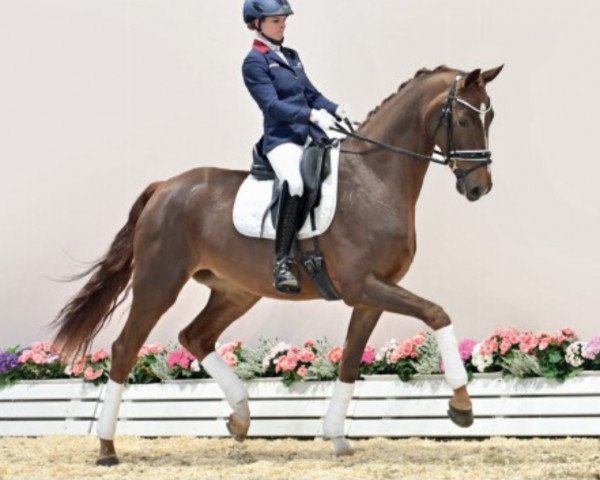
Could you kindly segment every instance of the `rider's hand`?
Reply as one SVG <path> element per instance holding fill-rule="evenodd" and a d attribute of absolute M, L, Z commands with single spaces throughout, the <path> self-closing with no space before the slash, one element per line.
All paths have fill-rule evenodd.
<path fill-rule="evenodd" d="M 336 110 L 335 115 L 342 120 L 346 120 L 353 125 L 356 123 L 351 117 L 348 112 L 347 108 L 345 106 L 339 105 Z"/>
<path fill-rule="evenodd" d="M 337 121 L 336 118 L 324 109 L 311 109 L 310 121 L 320 127 L 325 132 L 334 127 Z"/>

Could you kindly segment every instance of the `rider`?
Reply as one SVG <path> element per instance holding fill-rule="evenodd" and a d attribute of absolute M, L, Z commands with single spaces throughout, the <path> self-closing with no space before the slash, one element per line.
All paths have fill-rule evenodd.
<path fill-rule="evenodd" d="M 254 43 L 243 64 L 243 79 L 250 93 L 262 111 L 264 132 L 261 147 L 282 185 L 275 244 L 276 255 L 273 272 L 275 289 L 292 294 L 299 290 L 299 281 L 290 269 L 293 262 L 290 254 L 293 241 L 296 234 L 303 184 L 300 172 L 300 162 L 304 146 L 312 139 L 319 140 L 326 136 L 325 132 L 334 125 L 337 117 L 343 119 L 348 117 L 345 109 L 328 100 L 315 88 L 306 75 L 298 54 L 295 50 L 282 46 L 287 17 L 293 14 L 290 4 L 285 0 L 245 0 L 243 8 L 243 18 L 248 28 L 256 32 Z"/>

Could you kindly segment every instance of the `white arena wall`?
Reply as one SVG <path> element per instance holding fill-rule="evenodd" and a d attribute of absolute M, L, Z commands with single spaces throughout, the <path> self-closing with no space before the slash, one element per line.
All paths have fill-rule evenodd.
<path fill-rule="evenodd" d="M 418 254 L 402 285 L 442 305 L 454 319 L 459 336 L 481 338 L 499 326 L 508 325 L 550 331 L 571 324 L 585 339 L 600 333 L 600 252 L 600 163 L 596 149 L 600 98 L 597 93 L 600 2 L 595 1 L 473 0 L 380 0 L 373 2 L 350 0 L 294 0 L 296 15 L 289 20 L 286 43 L 298 49 L 312 81 L 332 100 L 345 104 L 360 119 L 420 68 L 445 64 L 466 70 L 507 64 L 504 71 L 488 88 L 497 114 L 491 132 L 494 186 L 490 195 L 472 205 L 456 193 L 452 174 L 440 166 L 431 167 L 417 208 Z M 3 183 L 0 189 L 0 347 L 51 337 L 46 325 L 83 283 L 62 283 L 52 280 L 78 272 L 82 261 L 93 261 L 104 252 L 123 223 L 133 201 L 148 183 L 198 166 L 211 165 L 241 169 L 250 166 L 250 148 L 260 135 L 261 115 L 242 84 L 240 68 L 253 36 L 241 22 L 241 1 L 149 0 L 3 0 L 0 4 L 0 150 Z M 241 339 L 252 342 L 262 335 L 297 342 L 326 335 L 333 343 L 342 343 L 351 310 L 342 303 L 263 301 L 223 334 L 222 340 Z M 149 338 L 168 343 L 196 315 L 208 298 L 208 289 L 190 282 Z M 409 335 L 424 327 L 414 319 L 385 314 L 372 337 L 373 344 Z M 98 346 L 109 346 L 125 319 L 125 307 L 96 341 Z"/>

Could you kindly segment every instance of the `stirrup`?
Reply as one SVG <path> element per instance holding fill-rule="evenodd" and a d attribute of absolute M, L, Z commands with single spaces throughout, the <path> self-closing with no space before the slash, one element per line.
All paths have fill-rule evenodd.
<path fill-rule="evenodd" d="M 298 268 L 290 257 L 286 257 L 275 262 L 273 273 L 274 280 L 273 285 L 278 292 L 294 294 L 301 292 L 301 285 L 299 279 L 299 271 L 296 275 L 292 271 L 292 267 Z"/>

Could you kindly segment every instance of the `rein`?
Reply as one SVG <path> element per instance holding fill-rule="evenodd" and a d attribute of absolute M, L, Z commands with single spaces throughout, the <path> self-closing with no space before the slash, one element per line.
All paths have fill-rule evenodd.
<path fill-rule="evenodd" d="M 485 109 L 480 109 L 457 97 L 456 92 L 457 83 L 461 76 L 457 76 L 450 87 L 442 113 L 433 135 L 433 139 L 444 122 L 446 127 L 447 137 L 446 155 L 436 146 L 434 153 L 443 159 L 418 153 L 366 137 L 356 133 L 352 124 L 348 119 L 344 119 L 344 124 L 338 122 L 332 130 L 353 138 L 379 146 L 393 153 L 412 156 L 419 159 L 443 165 L 450 165 L 453 172 L 458 178 L 464 178 L 477 169 L 492 164 L 491 151 L 487 149 L 469 150 L 454 150 L 452 113 L 454 101 L 480 114 L 488 113 L 491 109 L 491 105 Z M 473 167 L 466 170 L 460 169 L 457 164 L 457 160 L 478 163 Z M 359 153 L 346 151 L 345 153 Z"/>

